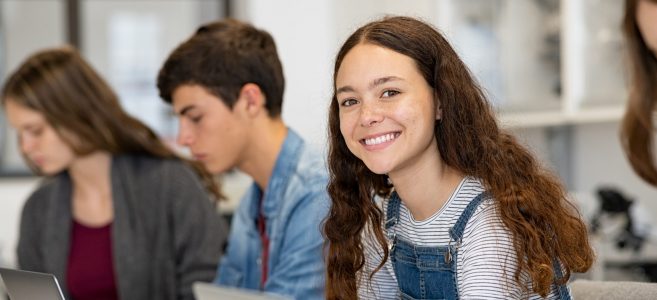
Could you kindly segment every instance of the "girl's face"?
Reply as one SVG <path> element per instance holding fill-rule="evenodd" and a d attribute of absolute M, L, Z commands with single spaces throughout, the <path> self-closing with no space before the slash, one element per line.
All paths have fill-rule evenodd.
<path fill-rule="evenodd" d="M 637 24 L 644 40 L 649 48 L 657 55 L 657 2 L 653 0 L 654 1 L 644 0 L 640 0 L 638 3 L 636 15 L 637 20 Z"/>
<path fill-rule="evenodd" d="M 365 163 L 370 170 L 377 174 L 390 174 L 420 164 L 433 155 L 438 155 L 434 133 L 434 124 L 441 114 L 433 95 L 433 91 L 417 68 L 412 58 L 386 48 L 371 44 L 359 44 L 348 52 L 339 67 L 336 77 L 336 96 L 339 108 L 340 130 L 350 151 Z"/>
<path fill-rule="evenodd" d="M 11 125 L 17 132 L 21 150 L 30 161 L 43 173 L 47 175 L 55 174 L 66 169 L 72 164 L 76 157 L 73 150 L 60 136 L 45 119 L 42 113 L 19 104 L 11 100 L 7 100 L 5 106 L 5 110 L 8 120 Z"/>

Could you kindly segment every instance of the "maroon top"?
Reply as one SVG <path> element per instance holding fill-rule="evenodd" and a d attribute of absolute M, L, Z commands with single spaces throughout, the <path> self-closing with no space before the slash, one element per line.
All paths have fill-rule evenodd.
<path fill-rule="evenodd" d="M 73 220 L 71 240 L 71 245 L 69 255 L 67 273 L 67 280 L 68 290 L 72 299 L 77 300 L 96 299 L 101 300 L 118 299 L 112 255 L 111 230 L 111 223 L 101 227 L 88 227 Z"/>
<path fill-rule="evenodd" d="M 262 204 L 263 197 L 261 195 L 259 203 L 259 212 L 257 221 L 257 225 L 262 245 L 262 255 L 261 253 L 262 260 L 262 264 L 260 288 L 263 291 L 267 280 L 268 274 L 268 265 L 269 243 L 269 238 L 266 231 L 266 219 L 263 213 Z"/>

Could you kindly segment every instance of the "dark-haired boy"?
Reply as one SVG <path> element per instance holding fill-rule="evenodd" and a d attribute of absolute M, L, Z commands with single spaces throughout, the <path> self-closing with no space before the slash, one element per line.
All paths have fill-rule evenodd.
<path fill-rule="evenodd" d="M 329 208 L 329 199 L 326 191 L 327 173 L 322 156 L 312 151 L 299 135 L 287 127 L 281 118 L 284 84 L 282 67 L 271 34 L 234 19 L 204 25 L 189 39 L 176 48 L 163 65 L 158 77 L 158 87 L 162 98 L 172 105 L 180 119 L 178 141 L 182 145 L 189 147 L 194 158 L 204 163 L 208 170 L 217 174 L 236 168 L 249 175 L 255 181 L 243 198 L 233 218 L 227 251 L 221 262 L 215 282 L 222 285 L 261 290 L 287 295 L 299 299 L 323 299 L 325 270 L 323 258 L 321 224 Z"/>

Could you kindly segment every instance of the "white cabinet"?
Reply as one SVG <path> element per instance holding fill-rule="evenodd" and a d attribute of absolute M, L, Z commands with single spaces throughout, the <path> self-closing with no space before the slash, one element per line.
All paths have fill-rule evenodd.
<path fill-rule="evenodd" d="M 623 65 L 623 41 L 620 29 L 623 6 L 623 1 L 599 0 L 537 0 L 525 1 L 503 0 L 441 0 L 437 8 L 446 20 L 436 22 L 439 28 L 443 28 L 463 59 L 488 92 L 491 100 L 500 113 L 503 124 L 514 127 L 548 126 L 617 120 L 621 116 L 626 95 Z"/>

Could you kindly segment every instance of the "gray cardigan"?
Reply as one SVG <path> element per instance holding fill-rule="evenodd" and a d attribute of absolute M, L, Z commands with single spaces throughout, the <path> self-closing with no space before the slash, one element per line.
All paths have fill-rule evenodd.
<path fill-rule="evenodd" d="M 196 174 L 179 160 L 167 160 L 136 156 L 114 156 L 111 169 L 111 185 L 114 209 L 114 220 L 112 226 L 112 248 L 118 295 L 122 300 L 141 299 L 193 299 L 191 284 L 196 281 L 211 281 L 214 277 L 226 235 L 227 227 L 212 205 Z M 71 182 L 68 173 L 64 172 L 56 176 L 46 179 L 27 201 L 23 209 L 17 253 L 20 269 L 52 273 L 56 276 L 66 294 L 67 285 L 66 278 L 72 220 L 71 210 Z"/>

